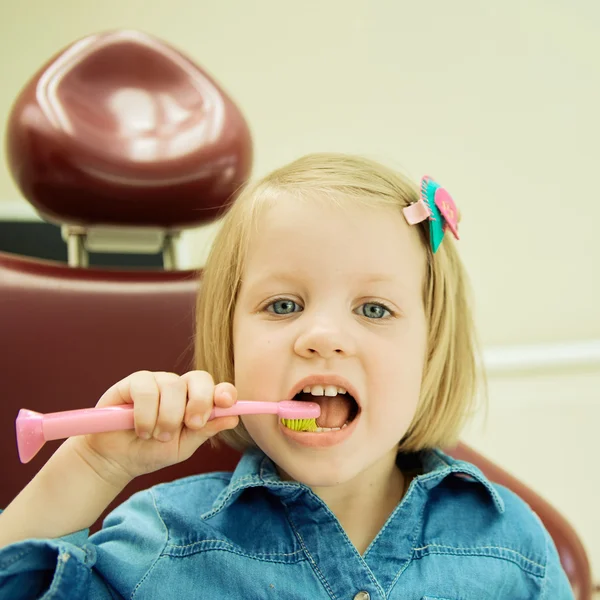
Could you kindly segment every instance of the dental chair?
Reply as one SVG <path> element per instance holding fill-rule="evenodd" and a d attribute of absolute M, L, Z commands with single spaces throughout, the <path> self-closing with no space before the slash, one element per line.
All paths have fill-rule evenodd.
<path fill-rule="evenodd" d="M 8 166 L 23 196 L 45 220 L 60 225 L 68 250 L 68 264 L 0 252 L 0 365 L 3 389 L 0 405 L 0 451 L 3 457 L 0 507 L 5 507 L 55 450 L 59 442 L 49 442 L 28 465 L 19 463 L 13 425 L 20 407 L 44 413 L 93 406 L 107 387 L 135 370 L 184 372 L 193 367 L 194 306 L 199 285 L 197 272 L 180 269 L 176 240 L 181 231 L 214 222 L 250 174 L 253 148 L 249 130 L 239 110 L 209 75 L 178 51 L 159 40 L 136 31 L 117 31 L 85 37 L 63 50 L 42 67 L 20 94 L 9 116 L 6 143 Z M 515 491 L 537 512 L 552 535 L 578 600 L 591 599 L 590 569 L 585 550 L 571 526 L 555 509 L 522 483 L 468 447 L 459 444 L 450 454 L 478 465 L 490 479 Z M 133 493 L 158 483 L 202 472 L 233 469 L 240 455 L 223 445 L 215 449 L 206 443 L 188 462 L 136 479 L 113 503 L 108 511 Z M 88 267 L 88 252 L 162 252 L 164 269 L 146 269 Z"/>

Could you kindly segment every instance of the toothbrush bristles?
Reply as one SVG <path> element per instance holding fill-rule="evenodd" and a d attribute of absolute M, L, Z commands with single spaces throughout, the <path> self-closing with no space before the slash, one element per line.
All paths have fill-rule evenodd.
<path fill-rule="evenodd" d="M 310 419 L 290 419 L 282 418 L 281 421 L 284 426 L 295 431 L 301 431 L 312 432 L 316 431 L 318 427 L 314 418 Z"/>

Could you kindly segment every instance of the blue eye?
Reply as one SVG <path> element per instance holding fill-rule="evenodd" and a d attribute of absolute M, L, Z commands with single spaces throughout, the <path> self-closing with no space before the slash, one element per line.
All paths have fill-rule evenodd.
<path fill-rule="evenodd" d="M 391 315 L 390 311 L 384 306 L 380 304 L 376 303 L 365 303 L 359 307 L 359 311 L 361 315 L 373 319 L 380 319 Z"/>
<path fill-rule="evenodd" d="M 266 307 L 266 310 L 269 312 L 280 315 L 286 315 L 291 314 L 295 312 L 299 312 L 303 309 L 297 303 L 291 300 L 287 299 L 281 299 L 273 302 Z"/>

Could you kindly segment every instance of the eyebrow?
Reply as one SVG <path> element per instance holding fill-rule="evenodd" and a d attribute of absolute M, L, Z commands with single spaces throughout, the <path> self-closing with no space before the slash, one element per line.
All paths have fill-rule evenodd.
<path fill-rule="evenodd" d="M 366 283 L 371 283 L 388 282 L 393 280 L 394 278 L 393 276 L 386 274 L 365 274 L 364 279 Z"/>
<path fill-rule="evenodd" d="M 252 287 L 268 284 L 272 282 L 277 283 L 295 283 L 298 279 L 302 278 L 302 274 L 287 272 L 276 272 L 267 274 L 250 281 L 246 279 L 246 283 L 252 285 Z M 367 284 L 378 283 L 384 283 L 394 281 L 394 276 L 383 273 L 365 273 L 361 278 L 363 283 Z"/>

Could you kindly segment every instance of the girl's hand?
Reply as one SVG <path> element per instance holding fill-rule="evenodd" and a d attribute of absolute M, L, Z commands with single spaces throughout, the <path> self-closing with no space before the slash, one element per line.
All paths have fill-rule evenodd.
<path fill-rule="evenodd" d="M 136 477 L 187 460 L 208 439 L 223 430 L 235 428 L 240 420 L 238 416 L 222 417 L 206 422 L 214 406 L 231 407 L 237 401 L 237 389 L 230 383 L 214 384 L 211 375 L 203 371 L 192 371 L 181 376 L 172 373 L 140 371 L 128 376 L 108 389 L 97 403 L 97 407 L 125 404 L 134 404 L 134 430 L 94 434 L 72 438 L 67 441 L 102 478 L 121 486 Z"/>

